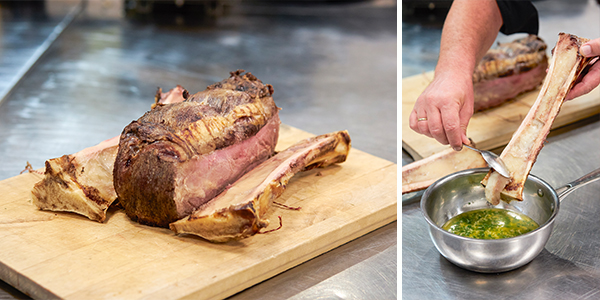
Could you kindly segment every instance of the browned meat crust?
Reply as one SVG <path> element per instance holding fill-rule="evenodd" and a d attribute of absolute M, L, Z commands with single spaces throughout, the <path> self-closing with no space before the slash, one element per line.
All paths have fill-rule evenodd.
<path fill-rule="evenodd" d="M 231 77 L 208 87 L 205 91 L 197 93 L 181 103 L 156 107 L 126 127 L 121 136 L 114 172 L 114 183 L 120 202 L 131 219 L 147 225 L 166 227 L 171 223 L 191 213 L 194 209 L 208 201 L 249 170 L 272 155 L 277 140 L 279 127 L 278 110 L 272 98 L 273 87 L 264 84 L 250 73 L 243 74 L 243 69 L 231 73 Z"/>

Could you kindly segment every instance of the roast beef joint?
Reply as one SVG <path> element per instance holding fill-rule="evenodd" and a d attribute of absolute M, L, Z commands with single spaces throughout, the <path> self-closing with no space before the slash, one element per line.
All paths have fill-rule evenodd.
<path fill-rule="evenodd" d="M 209 86 L 206 90 L 191 96 L 184 102 L 156 107 L 126 127 L 121 135 L 113 174 L 116 191 L 121 204 L 130 218 L 143 224 L 164 227 L 189 214 L 196 208 L 213 198 L 245 173 L 270 157 L 274 151 L 278 139 L 279 125 L 278 109 L 272 99 L 273 87 L 264 84 L 250 73 L 245 74 L 233 73 L 229 79 Z"/>
<path fill-rule="evenodd" d="M 544 80 L 548 66 L 548 61 L 546 53 L 547 46 L 543 40 L 533 34 L 526 37 L 517 39 L 508 43 L 499 43 L 495 48 L 488 50 L 476 67 L 473 75 L 474 109 L 475 112 L 483 110 L 500 105 L 507 101 L 521 94 L 532 90 L 539 86 Z"/>
<path fill-rule="evenodd" d="M 298 172 L 318 167 L 324 167 L 345 161 L 350 149 L 350 137 L 346 131 L 335 132 L 300 141 L 284 151 L 275 153 L 280 127 L 279 110 L 272 97 L 274 89 L 248 72 L 237 70 L 224 80 L 208 86 L 205 90 L 192 95 L 180 86 L 167 93 L 159 92 L 151 110 L 125 127 L 121 135 L 75 154 L 47 161 L 44 179 L 32 191 L 34 202 L 40 209 L 75 212 L 102 223 L 106 217 L 106 210 L 116 199 L 130 219 L 145 225 L 170 228 L 176 233 L 194 234 L 214 242 L 223 242 L 253 236 L 269 224 L 265 216 L 275 199 L 282 194 L 290 178 Z"/>
<path fill-rule="evenodd" d="M 333 164 L 344 162 L 350 149 L 350 137 L 346 131 L 340 131 L 303 140 L 267 160 L 246 174 L 233 184 L 230 188 L 183 219 L 170 224 L 170 228 L 177 233 L 187 233 L 197 235 L 212 241 L 221 242 L 247 237 L 257 233 L 269 224 L 268 220 L 263 218 L 277 197 L 283 193 L 291 177 L 298 172 L 318 167 L 326 167 Z"/>

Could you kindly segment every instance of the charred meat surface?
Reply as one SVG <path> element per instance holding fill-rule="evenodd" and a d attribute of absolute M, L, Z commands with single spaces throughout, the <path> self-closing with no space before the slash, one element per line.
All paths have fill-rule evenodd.
<path fill-rule="evenodd" d="M 499 43 L 497 47 L 489 50 L 484 56 L 475 69 L 473 76 L 474 102 L 474 111 L 478 111 L 493 107 L 501 104 L 508 100 L 513 98 L 520 94 L 534 89 L 542 83 L 546 75 L 546 70 L 548 66 L 548 61 L 546 53 L 547 45 L 538 37 L 534 35 L 527 36 L 509 43 Z"/>
<path fill-rule="evenodd" d="M 548 72 L 537 99 L 503 151 L 499 157 L 504 161 L 510 174 L 510 178 L 504 178 L 492 169 L 481 182 L 486 188 L 485 192 L 487 200 L 494 205 L 499 203 L 501 199 L 510 200 L 522 200 L 524 184 L 549 132 L 567 94 L 574 84 L 583 70 L 593 61 L 598 58 L 586 58 L 579 53 L 579 49 L 588 39 L 578 37 L 570 34 L 560 33 L 559 38 L 553 52 Z"/>
<path fill-rule="evenodd" d="M 67 211 L 77 213 L 96 221 L 103 222 L 106 217 L 106 210 L 115 201 L 117 196 L 114 189 L 112 172 L 118 149 L 119 136 L 101 142 L 101 143 L 73 154 L 47 160 L 45 164 L 45 177 L 35 185 L 32 191 L 32 199 L 34 204 L 42 210 L 61 211 Z M 182 102 L 187 95 L 187 91 L 182 86 L 177 86 L 165 94 L 159 89 L 153 106 L 171 103 Z"/>
<path fill-rule="evenodd" d="M 156 107 L 126 127 L 122 132 L 113 172 L 115 189 L 121 204 L 130 218 L 140 223 L 153 226 L 168 227 L 170 223 L 184 217 L 220 193 L 229 185 L 272 155 L 278 139 L 279 125 L 278 109 L 272 98 L 273 90 L 271 85 L 266 85 L 250 73 L 238 70 L 227 79 L 209 86 L 206 90 L 192 95 L 184 102 Z"/>
<path fill-rule="evenodd" d="M 291 177 L 301 171 L 319 167 L 324 167 L 345 161 L 350 149 L 350 137 L 346 131 L 340 131 L 307 139 L 297 143 L 264 162 L 243 176 L 225 191 L 209 202 L 201 206 L 188 217 L 170 224 L 170 228 L 176 233 L 186 233 L 200 236 L 213 242 L 224 242 L 248 237 L 257 233 L 263 228 L 269 225 L 269 221 L 263 218 L 273 203 L 284 191 Z"/>

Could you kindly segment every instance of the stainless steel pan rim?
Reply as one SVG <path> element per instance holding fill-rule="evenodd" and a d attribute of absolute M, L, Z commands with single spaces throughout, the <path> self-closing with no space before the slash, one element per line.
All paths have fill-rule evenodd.
<path fill-rule="evenodd" d="M 485 273 L 495 273 L 509 271 L 520 267 L 530 262 L 542 251 L 551 234 L 560 203 L 557 193 L 551 186 L 539 178 L 532 175 L 528 178 L 524 188 L 524 201 L 514 201 L 507 203 L 503 201 L 497 206 L 492 206 L 485 200 L 484 189 L 480 182 L 488 172 L 490 168 L 480 168 L 461 171 L 447 176 L 437 181 L 426 190 L 421 199 L 421 210 L 428 224 L 430 236 L 439 253 L 451 262 L 463 268 L 473 271 Z M 463 212 L 489 207 L 502 208 L 523 213 L 542 225 L 537 229 L 526 234 L 511 238 L 492 240 L 477 239 L 464 237 L 443 230 L 441 226 L 451 218 Z"/>
<path fill-rule="evenodd" d="M 532 235 L 539 231 L 543 230 L 547 227 L 552 225 L 558 213 L 560 205 L 560 199 L 553 188 L 546 182 L 540 178 L 532 174 L 530 174 L 528 178 L 536 181 L 543 185 L 549 191 L 553 191 L 556 199 L 555 206 L 551 215 L 547 221 L 534 230 L 524 234 L 515 237 L 502 239 L 496 239 L 484 240 L 488 243 L 503 243 L 507 240 L 516 239 L 523 239 L 530 235 Z M 429 197 L 435 185 L 440 185 L 449 180 L 455 177 L 483 172 L 487 173 L 490 168 L 476 168 L 461 171 L 448 175 L 440 179 L 430 186 L 425 192 L 421 198 Z M 421 200 L 421 211 L 426 220 L 432 228 L 453 236 L 459 239 L 481 241 L 481 239 L 470 238 L 451 233 L 443 229 L 430 218 L 428 214 L 426 214 L 423 206 L 425 202 Z M 495 207 L 490 204 L 490 208 Z"/>

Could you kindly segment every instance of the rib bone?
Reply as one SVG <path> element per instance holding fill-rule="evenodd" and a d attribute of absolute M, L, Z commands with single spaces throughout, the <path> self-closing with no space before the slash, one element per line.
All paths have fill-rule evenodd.
<path fill-rule="evenodd" d="M 498 204 L 501 198 L 508 201 L 515 199 L 522 201 L 522 195 L 525 182 L 544 142 L 567 94 L 578 78 L 580 74 L 593 59 L 584 57 L 578 53 L 580 46 L 589 40 L 569 34 L 560 33 L 558 41 L 554 49 L 548 72 L 538 96 L 535 102 L 508 144 L 500 155 L 510 173 L 510 178 L 504 178 L 492 169 L 481 182 L 486 188 L 485 192 L 487 200 L 494 205 Z"/>
<path fill-rule="evenodd" d="M 279 153 L 244 175 L 228 189 L 188 216 L 170 224 L 170 228 L 176 233 L 186 233 L 200 236 L 213 242 L 223 242 L 248 237 L 257 233 L 263 228 L 269 225 L 269 220 L 263 218 L 275 199 L 283 193 L 291 177 L 298 172 L 318 167 L 324 167 L 345 161 L 350 149 L 350 137 L 346 131 L 339 131 L 303 140 Z"/>
<path fill-rule="evenodd" d="M 475 168 L 485 167 L 488 165 L 479 153 L 470 149 L 463 147 L 462 151 L 456 151 L 451 148 L 441 152 L 409 164 L 402 167 L 402 194 L 425 189 L 437 180 L 445 176 L 458 171 Z"/>

